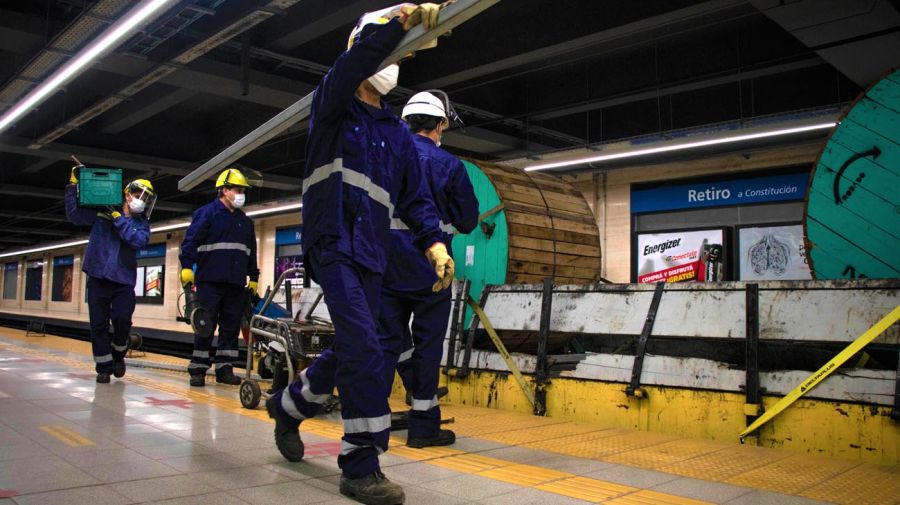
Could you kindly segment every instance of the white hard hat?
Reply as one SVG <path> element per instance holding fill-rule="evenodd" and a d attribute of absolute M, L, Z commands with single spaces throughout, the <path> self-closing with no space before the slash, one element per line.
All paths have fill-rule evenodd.
<path fill-rule="evenodd" d="M 449 123 L 446 112 L 444 102 L 430 92 L 419 92 L 412 96 L 403 109 L 400 118 L 405 119 L 409 116 L 418 114 L 442 118 L 446 128 Z"/>

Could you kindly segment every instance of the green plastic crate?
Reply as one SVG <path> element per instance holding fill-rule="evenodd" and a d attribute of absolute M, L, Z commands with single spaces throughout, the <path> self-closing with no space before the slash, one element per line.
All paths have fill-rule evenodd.
<path fill-rule="evenodd" d="M 95 168 L 80 168 L 78 178 L 78 205 L 86 207 L 94 207 L 121 206 L 123 202 L 123 174 L 121 169 Z"/>

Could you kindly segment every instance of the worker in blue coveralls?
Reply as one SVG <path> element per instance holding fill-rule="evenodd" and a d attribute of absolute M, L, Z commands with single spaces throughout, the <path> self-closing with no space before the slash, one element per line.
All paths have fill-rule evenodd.
<path fill-rule="evenodd" d="M 92 349 L 95 366 L 97 383 L 109 383 L 111 374 L 118 378 L 124 377 L 126 370 L 124 359 L 127 349 L 135 304 L 135 291 L 137 264 L 137 250 L 147 245 L 150 236 L 149 217 L 156 199 L 156 192 L 148 179 L 136 179 L 124 187 L 124 200 L 122 208 L 105 212 L 78 206 L 77 195 L 78 167 L 73 167 L 65 194 L 66 216 L 71 223 L 81 226 L 92 226 L 81 270 L 87 274 L 87 293 Z M 109 333 L 111 321 L 113 326 L 112 340 Z"/>
<path fill-rule="evenodd" d="M 407 442 L 407 446 L 418 448 L 449 445 L 455 442 L 455 432 L 440 428 L 440 409 L 437 392 L 440 362 L 451 309 L 451 291 L 434 289 L 436 281 L 434 270 L 415 246 L 412 233 L 402 221 L 396 219 L 391 222 L 391 252 L 383 283 L 380 318 L 382 345 L 385 356 L 385 379 L 389 389 L 393 381 L 395 367 L 399 371 L 405 387 L 412 395 Z M 419 158 L 438 210 L 445 243 L 451 243 L 454 229 L 462 233 L 469 233 L 478 225 L 478 202 L 465 168 L 460 160 L 440 148 L 443 131 L 450 125 L 448 116 L 457 117 L 445 94 L 438 90 L 414 94 L 400 113 L 412 133 Z"/>
<path fill-rule="evenodd" d="M 238 386 L 240 380 L 233 372 L 233 363 L 238 359 L 238 334 L 249 292 L 257 292 L 259 275 L 255 229 L 252 220 L 241 210 L 246 201 L 245 190 L 251 187 L 244 174 L 235 168 L 229 168 L 220 173 L 216 182 L 217 198 L 195 211 L 181 246 L 180 260 L 182 267 L 180 278 L 184 288 L 196 283 L 198 302 L 206 310 L 212 329 L 218 328 L 218 345 L 213 356 L 211 352 L 212 333 L 205 337 L 195 335 L 192 357 L 188 369 L 191 386 L 200 387 L 205 386 L 205 376 L 214 359 L 216 367 L 216 382 Z M 192 269 L 196 263 L 196 276 Z"/>
<path fill-rule="evenodd" d="M 387 450 L 390 426 L 389 393 L 383 377 L 383 355 L 376 329 L 382 278 L 387 263 L 391 219 L 395 214 L 411 228 L 416 246 L 429 260 L 443 289 L 452 283 L 453 265 L 443 241 L 435 206 L 420 167 L 411 134 L 381 98 L 395 87 L 400 68 L 395 63 L 377 71 L 409 29 L 420 23 L 428 30 L 437 24 L 438 4 L 403 4 L 362 16 L 351 34 L 348 50 L 341 54 L 313 93 L 303 184 L 304 263 L 311 278 L 321 285 L 335 329 L 334 349 L 326 350 L 287 388 L 275 393 L 267 402 L 267 410 L 275 422 L 275 444 L 286 459 L 297 462 L 304 456 L 299 431 L 300 422 L 315 415 L 336 386 L 341 397 L 344 434 L 337 463 L 342 471 L 339 492 L 362 503 L 378 505 L 403 504 L 405 497 L 402 487 L 388 480 L 381 471 L 377 456 Z"/>

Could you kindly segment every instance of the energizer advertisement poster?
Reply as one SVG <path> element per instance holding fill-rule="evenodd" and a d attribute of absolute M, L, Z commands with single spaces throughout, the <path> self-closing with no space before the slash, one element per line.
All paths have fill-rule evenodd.
<path fill-rule="evenodd" d="M 722 229 L 701 230 L 642 234 L 637 235 L 637 279 L 639 283 L 705 281 L 723 280 L 724 234 Z"/>

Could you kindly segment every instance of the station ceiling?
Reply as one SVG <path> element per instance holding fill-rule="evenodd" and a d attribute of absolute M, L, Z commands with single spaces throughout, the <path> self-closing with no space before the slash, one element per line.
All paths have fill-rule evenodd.
<path fill-rule="evenodd" d="M 399 111 L 411 91 L 438 87 L 448 92 L 468 127 L 447 133 L 444 144 L 452 152 L 478 159 L 503 160 L 769 116 L 788 116 L 813 110 L 845 107 L 859 92 L 900 63 L 900 0 L 661 0 L 621 1 L 573 0 L 503 0 L 441 39 L 438 48 L 422 52 L 401 66 L 400 89 L 387 99 Z M 150 177 L 162 195 L 153 220 L 184 216 L 213 197 L 212 181 L 189 192 L 178 192 L 177 180 L 310 91 L 346 45 L 347 35 L 361 13 L 392 5 L 391 0 L 182 0 L 0 135 L 0 252 L 85 234 L 65 221 L 62 196 L 72 153 L 88 165 L 124 168 L 126 178 Z M 135 3 L 124 0 L 48 0 L 1 3 L 0 17 L 0 113 L 7 109 Z M 305 124 L 300 124 L 241 159 L 239 165 L 263 172 L 266 187 L 252 190 L 251 202 L 298 196 L 304 160 Z"/>

